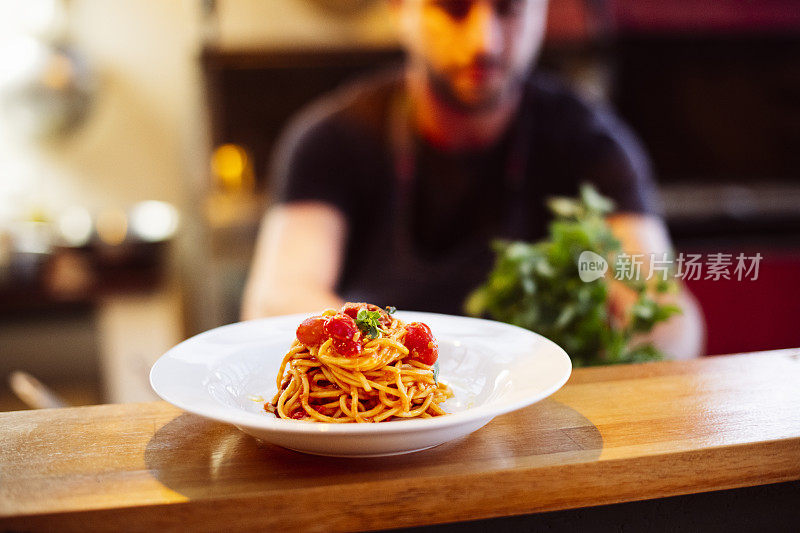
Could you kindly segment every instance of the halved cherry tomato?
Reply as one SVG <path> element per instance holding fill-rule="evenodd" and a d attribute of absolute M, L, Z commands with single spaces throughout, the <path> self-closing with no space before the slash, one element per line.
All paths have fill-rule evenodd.
<path fill-rule="evenodd" d="M 323 343 L 327 338 L 324 328 L 326 317 L 322 316 L 314 316 L 303 321 L 298 327 L 296 331 L 297 339 L 303 344 L 307 346 L 317 346 Z"/>
<path fill-rule="evenodd" d="M 417 360 L 424 364 L 431 365 L 435 363 L 438 357 L 438 346 L 429 327 L 425 323 L 414 322 L 406 325 L 406 334 L 403 343 L 409 350 L 413 359 Z"/>
<path fill-rule="evenodd" d="M 362 352 L 362 346 L 359 339 L 360 333 L 354 319 L 342 313 L 330 316 L 314 316 L 303 321 L 296 330 L 297 339 L 306 346 L 318 346 L 325 342 L 328 338 L 332 339 L 334 347 L 339 354 L 347 356 L 355 356 Z"/>
<path fill-rule="evenodd" d="M 360 332 L 353 318 L 343 313 L 338 313 L 327 318 L 323 328 L 325 335 L 333 340 L 334 347 L 339 354 L 346 356 L 355 356 L 362 352 L 362 346 L 359 340 Z"/>

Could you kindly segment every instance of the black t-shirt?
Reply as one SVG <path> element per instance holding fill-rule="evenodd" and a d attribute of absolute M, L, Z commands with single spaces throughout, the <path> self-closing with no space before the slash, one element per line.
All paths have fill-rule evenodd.
<path fill-rule="evenodd" d="M 440 151 L 414 135 L 412 140 L 413 170 L 410 182 L 397 176 L 397 143 L 393 140 L 392 117 L 403 88 L 400 75 L 394 72 L 358 81 L 313 104 L 295 120 L 282 139 L 274 161 L 273 176 L 279 203 L 309 200 L 323 201 L 341 210 L 348 222 L 347 251 L 337 290 L 347 300 L 362 301 L 408 309 L 460 314 L 467 294 L 485 280 L 492 264 L 491 240 L 498 238 L 536 240 L 544 237 L 550 217 L 544 201 L 554 195 L 576 196 L 580 183 L 592 183 L 603 194 L 613 199 L 619 212 L 657 213 L 656 193 L 646 157 L 631 132 L 606 109 L 587 104 L 550 77 L 536 73 L 529 80 L 517 117 L 494 145 L 478 152 L 458 153 Z"/>

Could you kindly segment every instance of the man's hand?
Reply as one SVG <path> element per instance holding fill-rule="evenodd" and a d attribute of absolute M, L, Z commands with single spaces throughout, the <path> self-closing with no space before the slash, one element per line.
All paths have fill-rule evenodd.
<path fill-rule="evenodd" d="M 657 325 L 653 331 L 646 336 L 634 339 L 634 342 L 646 340 L 651 342 L 671 359 L 686 359 L 701 356 L 704 350 L 705 329 L 701 312 L 695 298 L 680 284 L 679 289 L 675 294 L 652 294 L 661 303 L 674 303 L 681 308 L 682 314 L 672 317 L 664 323 Z M 651 257 L 661 257 L 663 253 L 672 251 L 672 246 L 665 226 L 662 220 L 656 217 L 634 214 L 619 214 L 609 217 L 608 222 L 616 238 L 621 241 L 623 251 L 631 255 L 643 254 L 645 261 Z M 609 304 L 612 317 L 617 320 L 623 320 L 636 300 L 635 294 L 625 287 L 612 281 L 609 287 Z M 642 272 L 648 272 L 646 262 L 642 268 Z"/>

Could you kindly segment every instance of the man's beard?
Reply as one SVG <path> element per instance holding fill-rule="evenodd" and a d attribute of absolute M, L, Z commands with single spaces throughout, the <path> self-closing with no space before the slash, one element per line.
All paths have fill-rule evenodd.
<path fill-rule="evenodd" d="M 512 74 L 509 80 L 490 93 L 484 95 L 472 101 L 467 101 L 459 94 L 449 79 L 435 70 L 429 63 L 425 62 L 424 66 L 428 84 L 435 97 L 445 104 L 462 113 L 473 114 L 490 111 L 497 108 L 510 96 L 516 93 L 522 86 L 527 76 L 528 72 Z"/>

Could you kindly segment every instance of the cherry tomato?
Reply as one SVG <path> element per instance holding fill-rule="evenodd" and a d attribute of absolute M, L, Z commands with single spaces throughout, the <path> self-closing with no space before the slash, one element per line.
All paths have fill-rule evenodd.
<path fill-rule="evenodd" d="M 404 344 L 409 350 L 413 359 L 417 360 L 424 364 L 431 365 L 435 363 L 438 357 L 438 346 L 429 327 L 425 323 L 414 322 L 406 325 L 406 335 L 404 340 Z"/>
<path fill-rule="evenodd" d="M 358 311 L 366 306 L 368 304 L 362 303 L 347 302 L 341 307 L 341 312 L 349 316 L 354 319 L 356 319 Z"/>
<path fill-rule="evenodd" d="M 296 331 L 297 339 L 303 344 L 307 346 L 317 346 L 323 343 L 327 338 L 324 328 L 326 317 L 322 316 L 314 316 L 303 321 L 298 327 Z"/>
<path fill-rule="evenodd" d="M 375 311 L 379 312 L 381 316 L 379 322 L 383 328 L 389 327 L 391 323 L 391 319 L 386 311 L 376 305 L 362 302 L 357 303 L 351 302 L 346 302 L 340 311 L 356 320 L 358 312 L 362 309 L 366 309 L 369 311 Z"/>
<path fill-rule="evenodd" d="M 324 330 L 325 335 L 333 340 L 333 344 L 336 351 L 345 356 L 354 356 L 361 353 L 362 346 L 359 340 L 360 332 L 353 318 L 343 313 L 338 313 L 325 319 Z"/>

